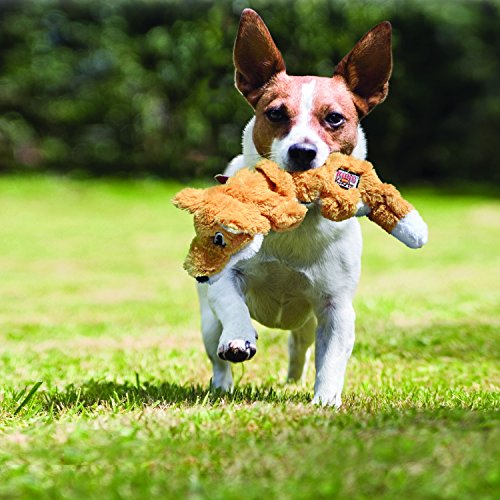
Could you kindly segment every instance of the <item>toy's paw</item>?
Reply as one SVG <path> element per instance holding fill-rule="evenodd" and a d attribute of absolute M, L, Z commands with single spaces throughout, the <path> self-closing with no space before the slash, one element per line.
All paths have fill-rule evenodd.
<path fill-rule="evenodd" d="M 221 359 L 235 363 L 247 361 L 255 355 L 256 351 L 256 345 L 248 340 L 240 339 L 234 339 L 219 346 L 217 354 Z"/>
<path fill-rule="evenodd" d="M 416 210 L 412 210 L 398 222 L 392 231 L 391 234 L 399 240 L 409 247 L 414 249 L 419 248 L 426 244 L 428 240 L 428 230 L 427 225 Z"/>

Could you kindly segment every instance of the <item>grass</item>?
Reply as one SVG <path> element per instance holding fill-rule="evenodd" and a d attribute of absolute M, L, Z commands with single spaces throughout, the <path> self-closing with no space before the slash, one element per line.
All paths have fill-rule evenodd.
<path fill-rule="evenodd" d="M 362 221 L 365 238 L 364 269 L 357 299 L 357 342 L 348 371 L 342 410 L 322 409 L 310 405 L 314 374 L 309 372 L 306 386 L 285 386 L 287 334 L 261 329 L 258 354 L 251 362 L 234 368 L 237 387 L 231 396 L 209 393 L 210 367 L 202 348 L 193 282 L 180 267 L 192 233 L 190 217 L 170 207 L 169 200 L 179 185 L 150 182 L 73 181 L 51 178 L 2 178 L 0 184 L 0 498 L 367 498 L 497 498 L 500 490 L 499 409 L 500 204 L 494 198 L 438 194 L 419 190 L 404 193 L 420 210 L 430 225 L 431 242 L 421 251 L 410 251 L 368 221 Z"/>

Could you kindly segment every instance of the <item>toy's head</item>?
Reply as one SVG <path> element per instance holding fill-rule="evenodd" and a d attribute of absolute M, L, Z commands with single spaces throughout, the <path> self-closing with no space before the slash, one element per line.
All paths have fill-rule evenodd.
<path fill-rule="evenodd" d="M 174 205 L 193 214 L 196 235 L 192 241 L 189 252 L 184 263 L 184 267 L 190 275 L 200 282 L 208 282 L 224 269 L 233 257 L 248 258 L 258 251 L 262 237 L 257 236 L 268 233 L 271 227 L 268 219 L 261 215 L 256 205 L 245 204 L 225 193 L 222 186 L 217 186 L 209 189 L 197 189 L 187 188 L 178 193 L 173 200 Z"/>

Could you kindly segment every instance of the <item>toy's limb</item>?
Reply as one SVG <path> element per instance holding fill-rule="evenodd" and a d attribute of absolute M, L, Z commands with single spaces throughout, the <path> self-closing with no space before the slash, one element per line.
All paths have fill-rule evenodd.
<path fill-rule="evenodd" d="M 269 207 L 263 215 L 269 220 L 271 227 L 274 231 L 282 231 L 291 229 L 298 226 L 303 220 L 307 212 L 307 208 L 294 200 L 287 200 L 281 197 L 276 199 L 276 203 Z"/>
<path fill-rule="evenodd" d="M 345 190 L 336 185 L 332 187 L 331 186 L 328 192 L 320 196 L 321 214 L 327 219 L 335 221 L 341 221 L 352 217 L 357 214 L 358 208 L 358 204 L 360 201 L 360 194 L 357 189 Z"/>
<path fill-rule="evenodd" d="M 392 185 L 380 183 L 374 190 L 363 190 L 362 195 L 365 203 L 372 208 L 367 217 L 376 223 L 389 233 L 411 248 L 419 248 L 427 242 L 427 226 L 413 206 L 402 197 L 397 189 Z"/>
<path fill-rule="evenodd" d="M 320 202 L 322 216 L 333 221 L 342 221 L 357 215 L 357 206 L 360 200 L 360 189 L 346 189 L 335 182 L 336 174 L 340 167 L 358 175 L 363 174 L 372 167 L 368 162 L 359 161 L 339 153 L 332 153 L 323 167 L 303 172 L 291 173 L 296 185 L 297 198 L 303 202 Z"/>
<path fill-rule="evenodd" d="M 410 212 L 399 221 L 391 232 L 392 235 L 404 243 L 409 247 L 414 249 L 422 247 L 428 240 L 428 227 L 416 209 L 414 209 Z"/>
<path fill-rule="evenodd" d="M 367 192 L 364 197 L 367 203 L 371 208 L 368 218 L 376 223 L 389 233 L 394 229 L 400 219 L 409 213 L 413 208 L 407 201 L 403 199 L 395 187 L 388 184 L 380 184 L 377 188 L 375 192 Z"/>

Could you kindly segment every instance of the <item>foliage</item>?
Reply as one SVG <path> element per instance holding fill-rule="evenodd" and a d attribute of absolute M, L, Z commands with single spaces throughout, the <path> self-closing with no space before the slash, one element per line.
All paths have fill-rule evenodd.
<path fill-rule="evenodd" d="M 25 0 L 1 3 L 0 30 L 0 171 L 53 171 L 107 175 L 148 175 L 183 178 L 211 175 L 221 170 L 230 158 L 240 151 L 240 131 L 252 112 L 233 87 L 232 46 L 243 1 L 171 1 Z M 395 1 L 300 0 L 296 2 L 257 0 L 247 3 L 261 12 L 284 55 L 291 73 L 330 75 L 334 66 L 364 32 L 381 20 L 390 19 L 394 27 L 395 68 L 389 100 L 364 121 L 370 138 L 371 158 L 386 176 L 396 182 L 420 180 L 436 184 L 463 180 L 499 181 L 494 156 L 496 139 L 500 132 L 500 92 L 496 77 L 500 72 L 500 45 L 498 38 L 500 11 L 498 0 L 441 2 L 409 0 Z"/>
<path fill-rule="evenodd" d="M 210 370 L 200 337 L 194 281 L 180 267 L 192 234 L 190 216 L 167 204 L 179 185 L 153 182 L 76 181 L 47 177 L 0 178 L 0 297 L 0 498 L 369 498 L 497 498 L 500 485 L 499 376 L 499 263 L 500 209 L 497 201 L 481 197 L 447 196 L 421 190 L 403 193 L 422 211 L 431 228 L 431 242 L 420 251 L 409 250 L 366 219 L 362 221 L 365 237 L 362 282 L 356 299 L 357 339 L 347 375 L 344 407 L 338 411 L 310 406 L 314 373 L 309 370 L 306 386 L 285 386 L 287 334 L 259 329 L 259 350 L 253 360 L 233 370 L 238 386 L 233 395 L 212 395 L 208 389 Z"/>

